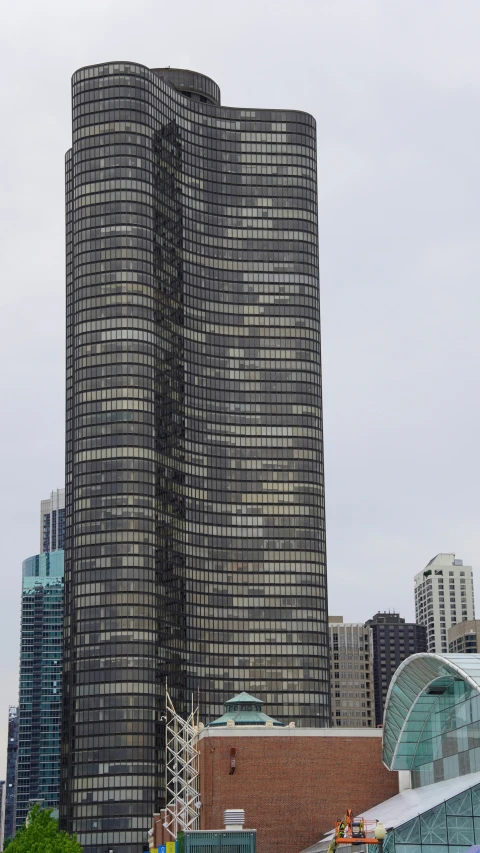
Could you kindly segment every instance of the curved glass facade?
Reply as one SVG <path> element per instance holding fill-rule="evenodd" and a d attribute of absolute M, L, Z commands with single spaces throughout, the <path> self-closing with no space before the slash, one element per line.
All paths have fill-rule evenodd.
<path fill-rule="evenodd" d="M 413 819 L 406 822 L 388 833 L 384 845 L 384 853 L 468 853 L 474 843 L 480 844 L 480 786 L 478 784 L 453 797 L 447 799 L 436 807 L 423 812 Z"/>
<path fill-rule="evenodd" d="M 385 710 L 383 744 L 383 761 L 390 770 L 412 770 L 412 785 L 416 787 L 480 771 L 480 655 L 460 655 L 442 656 L 434 654 L 419 654 L 407 659 L 398 669 L 391 684 Z"/>
<path fill-rule="evenodd" d="M 316 134 L 314 118 L 302 112 L 224 108 L 219 105 L 220 90 L 208 77 L 175 69 L 150 70 L 137 64 L 115 63 L 81 69 L 73 77 L 73 146 L 67 157 L 67 391 L 65 664 L 61 820 L 90 853 L 137 851 L 152 813 L 162 805 L 163 732 L 161 720 L 165 677 L 177 709 L 199 692 L 202 718 L 219 717 L 226 697 L 247 688 L 265 700 L 274 717 L 302 725 L 329 725 L 316 165 Z"/>

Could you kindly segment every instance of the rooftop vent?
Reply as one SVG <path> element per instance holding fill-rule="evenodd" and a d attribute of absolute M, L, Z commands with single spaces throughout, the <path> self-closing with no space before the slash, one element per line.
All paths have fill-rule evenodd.
<path fill-rule="evenodd" d="M 243 827 L 245 819 L 245 813 L 243 809 L 228 809 L 223 812 L 225 830 L 232 831 L 236 831 L 243 830 Z"/>

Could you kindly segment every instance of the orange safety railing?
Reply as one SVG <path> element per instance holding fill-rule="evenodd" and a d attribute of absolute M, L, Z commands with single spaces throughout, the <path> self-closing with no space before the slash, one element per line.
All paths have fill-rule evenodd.
<path fill-rule="evenodd" d="M 377 821 L 360 818 L 354 819 L 348 811 L 347 814 L 343 820 L 335 822 L 335 840 L 336 844 L 371 844 L 378 845 L 378 840 L 374 837 L 374 833 Z"/>

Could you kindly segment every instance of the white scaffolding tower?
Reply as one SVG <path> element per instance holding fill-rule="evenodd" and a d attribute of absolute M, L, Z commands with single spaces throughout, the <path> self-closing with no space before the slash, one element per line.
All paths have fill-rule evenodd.
<path fill-rule="evenodd" d="M 192 697 L 192 710 L 186 720 L 178 715 L 166 688 L 166 802 L 164 827 L 174 840 L 180 831 L 197 829 L 199 824 L 199 755 L 197 744 L 199 731 L 198 706 L 194 710 Z"/>

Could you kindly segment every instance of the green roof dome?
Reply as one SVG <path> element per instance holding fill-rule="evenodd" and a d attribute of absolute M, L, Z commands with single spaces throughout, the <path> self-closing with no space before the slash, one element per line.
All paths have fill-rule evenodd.
<path fill-rule="evenodd" d="M 225 713 L 219 718 L 209 723 L 207 727 L 214 727 L 227 726 L 229 721 L 233 721 L 235 725 L 265 726 L 269 721 L 275 726 L 284 726 L 284 724 L 275 720 L 262 712 L 263 701 L 252 696 L 245 691 L 230 699 L 225 702 Z"/>
<path fill-rule="evenodd" d="M 225 702 L 225 707 L 232 705 L 232 704 L 243 703 L 251 705 L 258 705 L 260 706 L 264 704 L 263 700 L 258 699 L 243 691 L 243 692 Z"/>

